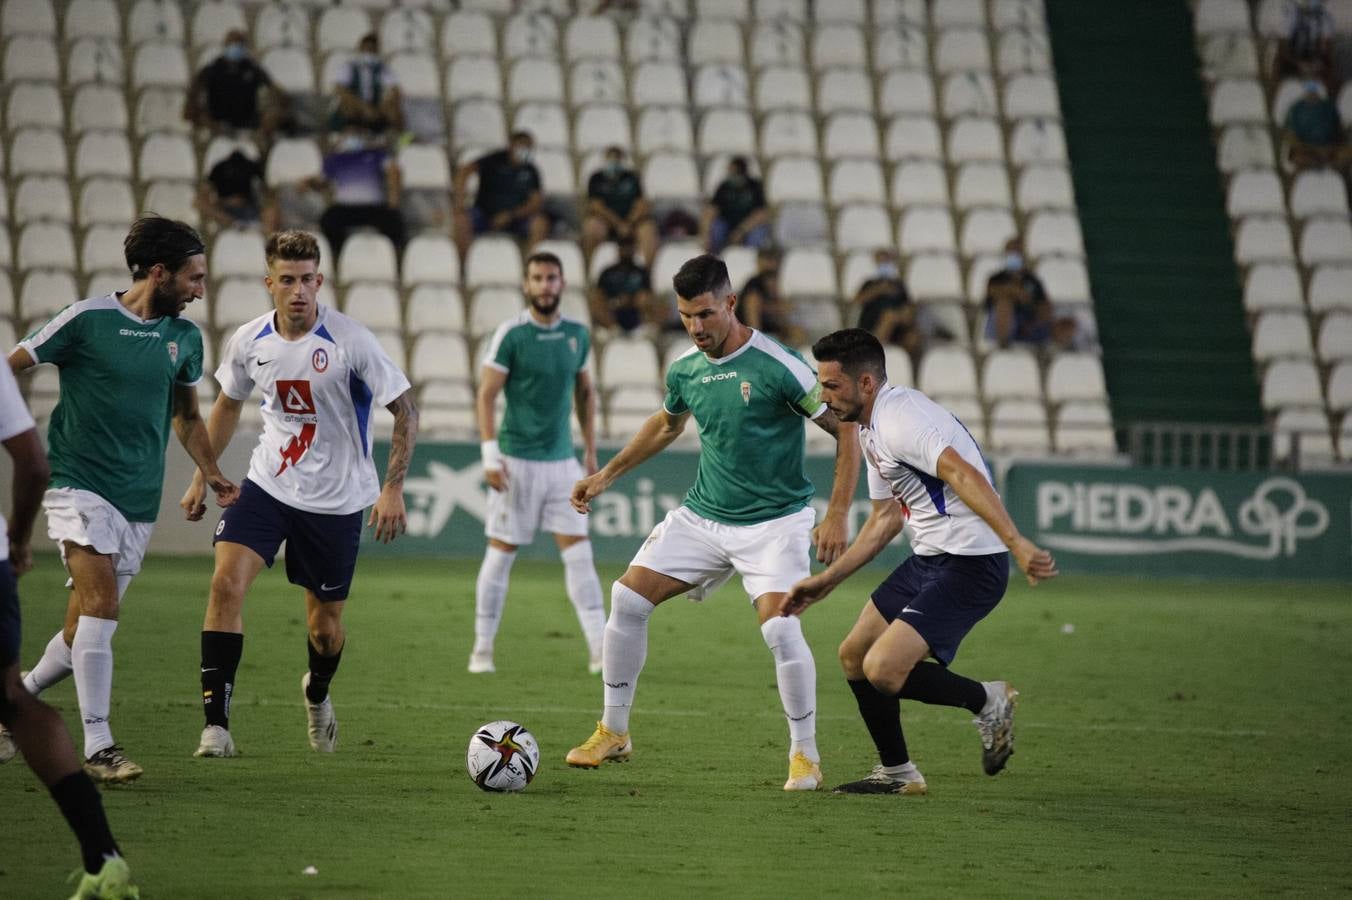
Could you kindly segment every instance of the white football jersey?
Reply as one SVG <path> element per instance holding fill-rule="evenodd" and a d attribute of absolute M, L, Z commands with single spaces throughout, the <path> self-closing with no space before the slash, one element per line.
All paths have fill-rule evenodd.
<path fill-rule="evenodd" d="M 1007 549 L 994 531 L 955 494 L 936 474 L 938 458 L 948 446 L 991 481 L 990 473 L 977 443 L 965 426 L 949 411 L 918 391 L 885 384 L 875 400 L 870 425 L 860 427 L 859 438 L 867 464 L 870 499 L 879 500 L 893 498 L 909 507 L 913 552 L 924 556 L 940 554 L 979 555 L 1002 552 Z"/>
<path fill-rule="evenodd" d="M 34 428 L 35 422 L 22 397 L 16 380 L 8 365 L 0 365 L 0 441 L 7 440 Z M 0 541 L 0 561 L 8 559 L 9 541 Z M 7 530 L 6 518 L 0 513 L 0 534 Z"/>
<path fill-rule="evenodd" d="M 350 514 L 371 505 L 379 495 L 379 480 L 371 455 L 373 406 L 385 407 L 411 387 L 408 380 L 389 358 L 371 332 L 355 320 L 321 305 L 315 327 L 301 339 L 289 342 L 275 332 L 271 311 L 241 326 L 229 340 L 216 376 L 224 393 L 235 400 L 247 400 L 256 385 L 262 391 L 263 434 L 252 455 L 248 478 L 280 502 L 304 511 L 327 514 Z"/>

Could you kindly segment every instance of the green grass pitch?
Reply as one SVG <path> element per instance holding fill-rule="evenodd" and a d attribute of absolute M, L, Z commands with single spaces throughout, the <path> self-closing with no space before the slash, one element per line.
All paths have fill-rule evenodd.
<path fill-rule="evenodd" d="M 1345 855 L 1352 842 L 1352 781 L 1345 762 L 1352 729 L 1352 594 L 1346 585 L 1208 584 L 1065 577 L 1032 591 L 1017 579 L 1002 605 L 965 642 L 954 668 L 975 678 L 1010 678 L 1022 692 L 1011 767 L 995 779 L 981 774 L 978 736 L 963 711 L 903 703 L 909 746 L 931 789 L 924 798 L 785 794 L 787 732 L 768 654 L 736 582 L 701 606 L 675 599 L 655 613 L 633 721 L 634 761 L 590 771 L 568 769 L 563 754 L 590 733 L 602 702 L 556 565 L 518 563 L 498 644 L 496 676 L 470 676 L 463 670 L 472 638 L 474 562 L 365 561 L 346 614 L 350 640 L 332 693 L 341 724 L 339 753 L 320 758 L 306 744 L 298 687 L 305 663 L 302 599 L 277 570 L 262 575 L 246 605 L 247 636 L 231 722 L 242 759 L 193 760 L 201 724 L 197 664 L 209 560 L 151 559 L 129 594 L 116 640 L 113 732 L 147 772 L 137 784 L 104 791 L 109 814 L 146 898 L 420 898 L 521 896 L 920 897 L 1299 896 L 1352 891 Z M 17 760 L 0 768 L 0 898 L 66 897 L 62 878 L 79 860 L 74 840 L 31 773 Z M 828 785 L 861 777 L 876 760 L 835 661 L 835 648 L 882 571 L 869 569 L 805 616 L 819 671 L 819 738 Z M 464 774 L 464 750 L 475 726 L 498 717 L 524 722 L 540 740 L 543 761 L 535 782 L 519 796 L 482 794 Z M 26 665 L 32 663 L 60 620 L 64 600 L 59 565 L 48 556 L 23 581 Z M 77 728 L 73 688 L 68 680 L 47 694 Z"/>

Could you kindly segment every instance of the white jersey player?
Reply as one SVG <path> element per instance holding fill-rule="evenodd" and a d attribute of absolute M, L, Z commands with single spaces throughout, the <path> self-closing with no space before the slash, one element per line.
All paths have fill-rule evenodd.
<path fill-rule="evenodd" d="M 243 641 L 242 606 L 248 587 L 285 541 L 287 578 L 306 591 L 309 666 L 302 680 L 311 748 L 328 753 L 336 749 L 337 725 L 328 691 L 345 643 L 341 616 L 355 570 L 364 507 L 373 503 L 370 519 L 377 540 L 392 541 L 406 526 L 403 483 L 415 441 L 417 417 L 410 384 L 367 329 L 349 317 L 318 305 L 316 296 L 321 283 L 318 242 L 308 232 L 290 231 L 272 235 L 266 246 L 268 274 L 265 281 L 276 308 L 241 327 L 229 341 L 216 376 L 222 387 L 208 424 L 213 447 L 224 448 L 236 428 L 242 405 L 256 387 L 261 391 L 264 428 L 237 503 L 215 530 L 216 565 L 203 629 L 201 678 L 206 722 L 196 755 L 210 758 L 236 755 L 227 718 Z M 375 406 L 387 407 L 396 418 L 384 485 L 379 483 L 372 458 L 371 418 Z M 181 503 L 192 517 L 204 513 L 200 479 L 195 479 Z"/>
<path fill-rule="evenodd" d="M 874 591 L 840 649 L 841 664 L 881 760 L 868 777 L 836 787 L 839 793 L 926 794 L 926 782 L 909 757 L 899 718 L 899 699 L 965 708 L 975 714 L 983 745 L 983 767 L 988 776 L 1001 772 L 1013 750 L 1013 714 L 1016 691 L 1005 681 L 978 682 L 948 670 L 964 636 L 1001 601 L 1007 586 L 1011 553 L 1031 584 L 1058 574 L 1052 556 L 1019 534 L 997 494 L 976 440 L 953 414 L 918 391 L 887 384 L 883 349 L 875 336 L 858 328 L 828 334 L 814 345 L 823 399 L 840 420 L 859 423 L 874 509 L 850 548 L 824 571 L 795 583 L 784 599 L 782 614 L 801 613 L 882 551 L 911 517 L 913 553 Z"/>

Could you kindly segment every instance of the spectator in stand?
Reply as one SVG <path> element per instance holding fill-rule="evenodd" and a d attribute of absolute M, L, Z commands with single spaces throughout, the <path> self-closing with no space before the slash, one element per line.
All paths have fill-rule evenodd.
<path fill-rule="evenodd" d="M 186 95 L 183 116 L 196 127 L 214 132 L 247 130 L 256 133 L 256 141 L 263 147 L 270 145 L 273 135 L 284 119 L 289 106 L 289 99 L 274 83 L 266 71 L 251 58 L 247 34 L 240 30 L 233 30 L 226 34 L 222 53 L 197 73 Z"/>
<path fill-rule="evenodd" d="M 312 177 L 302 187 L 328 192 L 329 204 L 320 219 L 320 227 L 331 248 L 335 260 L 339 257 L 342 245 L 351 233 L 361 228 L 373 228 L 388 237 L 399 252 L 405 244 L 406 229 L 400 207 L 402 179 L 397 161 L 384 147 L 379 137 L 356 126 L 349 126 L 339 137 L 333 150 L 323 160 L 323 175 Z"/>
<path fill-rule="evenodd" d="M 1328 97 L 1324 84 L 1314 78 L 1305 81 L 1303 95 L 1288 109 L 1283 136 L 1288 159 L 1298 169 L 1326 167 L 1346 168 L 1352 160 L 1352 149 L 1345 140 L 1344 129 L 1336 104 Z"/>
<path fill-rule="evenodd" d="M 773 336 L 783 343 L 796 347 L 804 338 L 803 330 L 792 322 L 792 304 L 781 294 L 779 278 L 780 252 L 771 246 L 764 246 L 757 252 L 757 273 L 748 280 L 740 293 L 740 318 L 747 326 Z"/>
<path fill-rule="evenodd" d="M 263 166 L 241 149 L 237 149 L 216 164 L 199 185 L 196 206 L 206 220 L 225 227 L 234 226 L 243 227 L 260 226 L 265 233 L 271 233 L 280 229 L 280 218 L 275 196 L 265 183 Z"/>
<path fill-rule="evenodd" d="M 645 261 L 654 260 L 658 244 L 657 229 L 637 171 L 625 165 L 625 151 L 619 145 L 607 148 L 603 167 L 591 175 L 588 182 L 588 194 L 582 232 L 582 250 L 588 261 L 597 245 L 607 240 L 621 240 L 627 236 L 635 239 Z"/>
<path fill-rule="evenodd" d="M 511 233 L 531 246 L 548 236 L 551 225 L 543 210 L 544 201 L 539 171 L 533 163 L 534 138 L 528 131 L 517 131 L 510 135 L 509 147 L 485 155 L 459 169 L 454 178 L 453 195 L 455 240 L 461 256 L 465 255 L 474 236 L 490 231 Z M 467 203 L 468 180 L 477 173 L 478 187 L 472 206 Z"/>
<path fill-rule="evenodd" d="M 916 309 L 902 280 L 895 251 L 881 247 L 874 254 L 876 273 L 862 284 L 853 300 L 859 308 L 858 327 L 871 333 L 882 343 L 899 346 L 912 354 L 918 354 L 922 348 L 922 335 L 917 323 Z"/>
<path fill-rule="evenodd" d="M 1073 317 L 1056 317 L 1043 283 L 1026 265 L 1021 242 L 1016 238 L 1007 241 L 1005 266 L 988 279 L 986 305 L 988 314 L 986 336 L 1002 348 L 1018 343 L 1038 347 L 1055 346 L 1066 350 L 1074 346 L 1077 324 Z"/>
<path fill-rule="evenodd" d="M 342 67 L 334 84 L 335 108 L 330 120 L 330 129 L 338 132 L 355 125 L 376 133 L 391 132 L 396 134 L 403 131 L 404 123 L 401 95 L 395 72 L 381 59 L 377 34 L 371 33 L 361 38 L 355 55 Z"/>
<path fill-rule="evenodd" d="M 633 234 L 619 238 L 619 257 L 616 262 L 602 271 L 591 293 L 592 318 L 596 327 L 618 329 L 627 335 L 648 324 L 661 325 L 661 317 L 654 308 L 649 271 L 635 259 L 636 242 Z"/>
<path fill-rule="evenodd" d="M 1330 88 L 1336 87 L 1333 64 L 1333 42 L 1335 27 L 1332 17 L 1321 0 L 1288 0 L 1284 9 L 1284 36 L 1278 44 L 1275 66 L 1277 77 L 1315 78 L 1322 81 Z"/>
<path fill-rule="evenodd" d="M 769 214 L 761 181 L 751 177 L 747 157 L 735 156 L 729 162 L 727 177 L 719 184 L 710 203 L 706 205 L 701 226 L 701 240 L 710 254 L 719 254 L 727 245 L 738 244 L 760 248 L 768 247 L 772 241 Z"/>

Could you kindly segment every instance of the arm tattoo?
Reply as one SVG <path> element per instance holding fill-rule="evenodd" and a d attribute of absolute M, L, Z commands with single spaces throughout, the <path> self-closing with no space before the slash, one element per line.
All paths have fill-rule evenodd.
<path fill-rule="evenodd" d="M 408 470 L 416 440 L 416 434 L 419 415 L 410 390 L 402 394 L 387 406 L 395 418 L 385 480 L 386 485 L 402 485 Z"/>
<path fill-rule="evenodd" d="M 839 422 L 832 411 L 828 408 L 822 414 L 813 420 L 818 426 L 828 433 L 835 437 L 839 437 Z"/>

